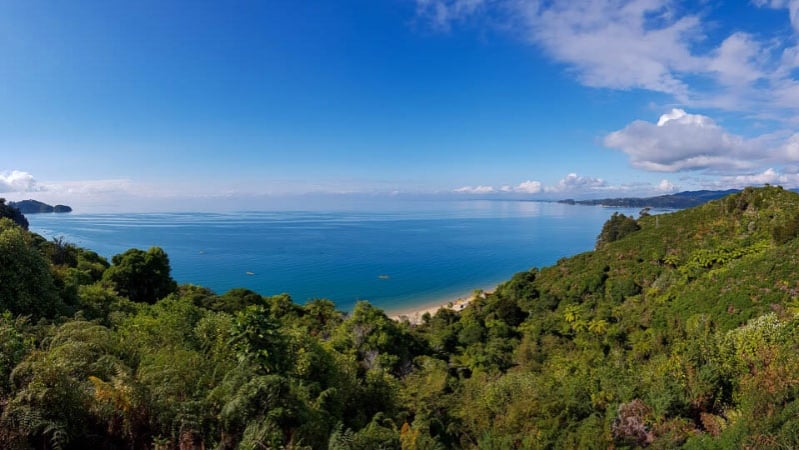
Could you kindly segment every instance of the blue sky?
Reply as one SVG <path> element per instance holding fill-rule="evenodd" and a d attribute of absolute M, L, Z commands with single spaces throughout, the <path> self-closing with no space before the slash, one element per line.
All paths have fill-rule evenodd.
<path fill-rule="evenodd" d="M 521 198 L 542 199 L 653 195 L 681 190 L 726 188 L 768 183 L 799 187 L 799 0 L 779 0 L 675 2 L 648 0 L 533 0 L 189 1 L 95 1 L 51 2 L 27 0 L 0 2 L 0 196 L 11 199 L 35 198 L 93 211 L 162 209 L 279 208 L 294 204 L 323 206 L 366 198 Z"/>

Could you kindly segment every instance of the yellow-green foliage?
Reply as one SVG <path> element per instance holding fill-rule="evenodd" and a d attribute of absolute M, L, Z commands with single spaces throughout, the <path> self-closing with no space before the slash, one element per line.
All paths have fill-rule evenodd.
<path fill-rule="evenodd" d="M 559 260 L 554 266 L 518 273 L 492 293 L 477 298 L 460 313 L 442 309 L 417 326 L 392 320 L 374 306 L 360 302 L 348 316 L 324 299 L 297 306 L 288 295 L 268 297 L 241 288 L 219 295 L 198 286 L 171 286 L 165 253 L 158 268 L 169 289 L 149 289 L 145 304 L 125 298 L 140 288 L 132 273 L 119 277 L 124 257 L 116 258 L 112 268 L 96 254 L 58 241 L 48 242 L 0 219 L 0 300 L 8 311 L 0 319 L 0 372 L 8 380 L 0 384 L 0 448 L 329 448 L 333 449 L 554 448 L 799 448 L 799 195 L 769 186 L 745 191 L 686 211 L 633 218 L 615 216 L 600 232 L 598 250 Z"/>

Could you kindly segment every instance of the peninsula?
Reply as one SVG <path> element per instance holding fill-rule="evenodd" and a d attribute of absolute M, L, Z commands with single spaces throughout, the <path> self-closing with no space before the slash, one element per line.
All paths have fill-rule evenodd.
<path fill-rule="evenodd" d="M 32 199 L 15 202 L 9 202 L 9 206 L 17 209 L 24 214 L 47 213 L 67 213 L 72 212 L 72 208 L 69 206 L 59 204 L 54 206 Z"/>
<path fill-rule="evenodd" d="M 682 209 L 700 205 L 712 200 L 716 200 L 729 195 L 740 191 L 736 189 L 719 191 L 715 190 L 686 191 L 673 194 L 642 198 L 631 197 L 582 200 L 567 199 L 558 201 L 560 203 L 610 207 L 637 208 Z"/>

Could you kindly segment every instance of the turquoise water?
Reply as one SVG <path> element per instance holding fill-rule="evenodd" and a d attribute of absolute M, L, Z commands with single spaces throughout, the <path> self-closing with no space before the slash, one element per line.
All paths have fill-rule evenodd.
<path fill-rule="evenodd" d="M 467 295 L 475 289 L 487 289 L 521 271 L 552 264 L 562 257 L 592 249 L 602 224 L 615 211 L 636 215 L 637 210 L 613 209 L 537 202 L 499 201 L 442 202 L 411 202 L 378 211 L 278 212 L 143 214 L 41 214 L 28 216 L 32 230 L 48 238 L 60 237 L 109 257 L 133 247 L 145 249 L 155 245 L 164 248 L 170 257 L 173 277 L 180 283 L 191 283 L 208 287 L 219 293 L 235 287 L 245 287 L 266 295 L 289 293 L 298 304 L 314 298 L 330 298 L 343 310 L 350 310 L 356 301 L 364 299 L 388 311 L 398 311 Z"/>

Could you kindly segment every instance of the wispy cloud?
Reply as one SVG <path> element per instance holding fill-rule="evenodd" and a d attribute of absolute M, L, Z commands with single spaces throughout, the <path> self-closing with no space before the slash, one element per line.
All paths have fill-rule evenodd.
<path fill-rule="evenodd" d="M 417 0 L 417 14 L 428 22 L 434 29 L 446 31 L 450 29 L 451 24 L 465 19 L 473 15 L 486 5 L 486 0 Z"/>
<path fill-rule="evenodd" d="M 795 45 L 799 32 L 799 0 L 755 0 L 752 6 L 785 9 L 797 36 L 787 36 L 774 29 L 773 34 L 754 35 L 738 31 L 719 36 L 708 7 L 693 11 L 682 2 L 655 0 L 481 0 L 417 0 L 417 11 L 438 29 L 446 29 L 470 16 L 492 18 L 487 23 L 495 23 L 498 17 L 506 17 L 503 28 L 512 30 L 522 39 L 539 48 L 552 59 L 563 64 L 584 86 L 622 90 L 640 89 L 667 94 L 683 105 L 769 116 L 783 120 L 799 117 L 799 84 L 795 69 L 799 68 L 799 48 Z"/>
<path fill-rule="evenodd" d="M 702 61 L 690 52 L 688 43 L 702 31 L 699 17 L 689 15 L 678 17 L 668 3 L 655 0 L 611 1 L 594 1 L 574 0 L 548 2 L 526 1 L 517 2 L 517 8 L 525 19 L 523 33 L 533 43 L 539 46 L 555 60 L 568 64 L 579 80 L 587 86 L 620 89 L 640 88 L 671 94 L 680 99 L 688 99 L 689 89 L 679 74 L 701 70 Z"/>
<path fill-rule="evenodd" d="M 790 20 L 797 34 L 799 34 L 799 0 L 753 0 L 754 4 L 760 7 L 768 7 L 776 9 L 788 9 L 790 14 Z"/>
<path fill-rule="evenodd" d="M 103 180 L 86 180 L 49 183 L 44 184 L 47 190 L 56 194 L 60 194 L 68 196 L 79 195 L 91 196 L 131 192 L 135 189 L 131 180 L 127 179 L 107 179 Z"/>
<path fill-rule="evenodd" d="M 503 185 L 498 188 L 490 185 L 464 186 L 453 190 L 453 192 L 461 194 L 520 194 L 530 195 L 551 193 L 572 193 L 585 194 L 590 192 L 603 190 L 610 187 L 604 179 L 577 175 L 576 173 L 570 173 L 556 183 L 548 186 L 540 181 L 534 180 L 526 180 L 514 186 L 510 185 Z"/>
<path fill-rule="evenodd" d="M 454 189 L 454 192 L 458 193 L 469 194 L 488 194 L 498 192 L 493 186 L 479 185 L 477 186 L 465 186 L 458 188 Z"/>
<path fill-rule="evenodd" d="M 707 187 L 714 188 L 742 188 L 747 186 L 769 184 L 792 185 L 799 185 L 799 172 L 786 170 L 781 172 L 772 168 L 769 168 L 761 172 L 730 176 L 725 176 L 706 184 Z"/>

